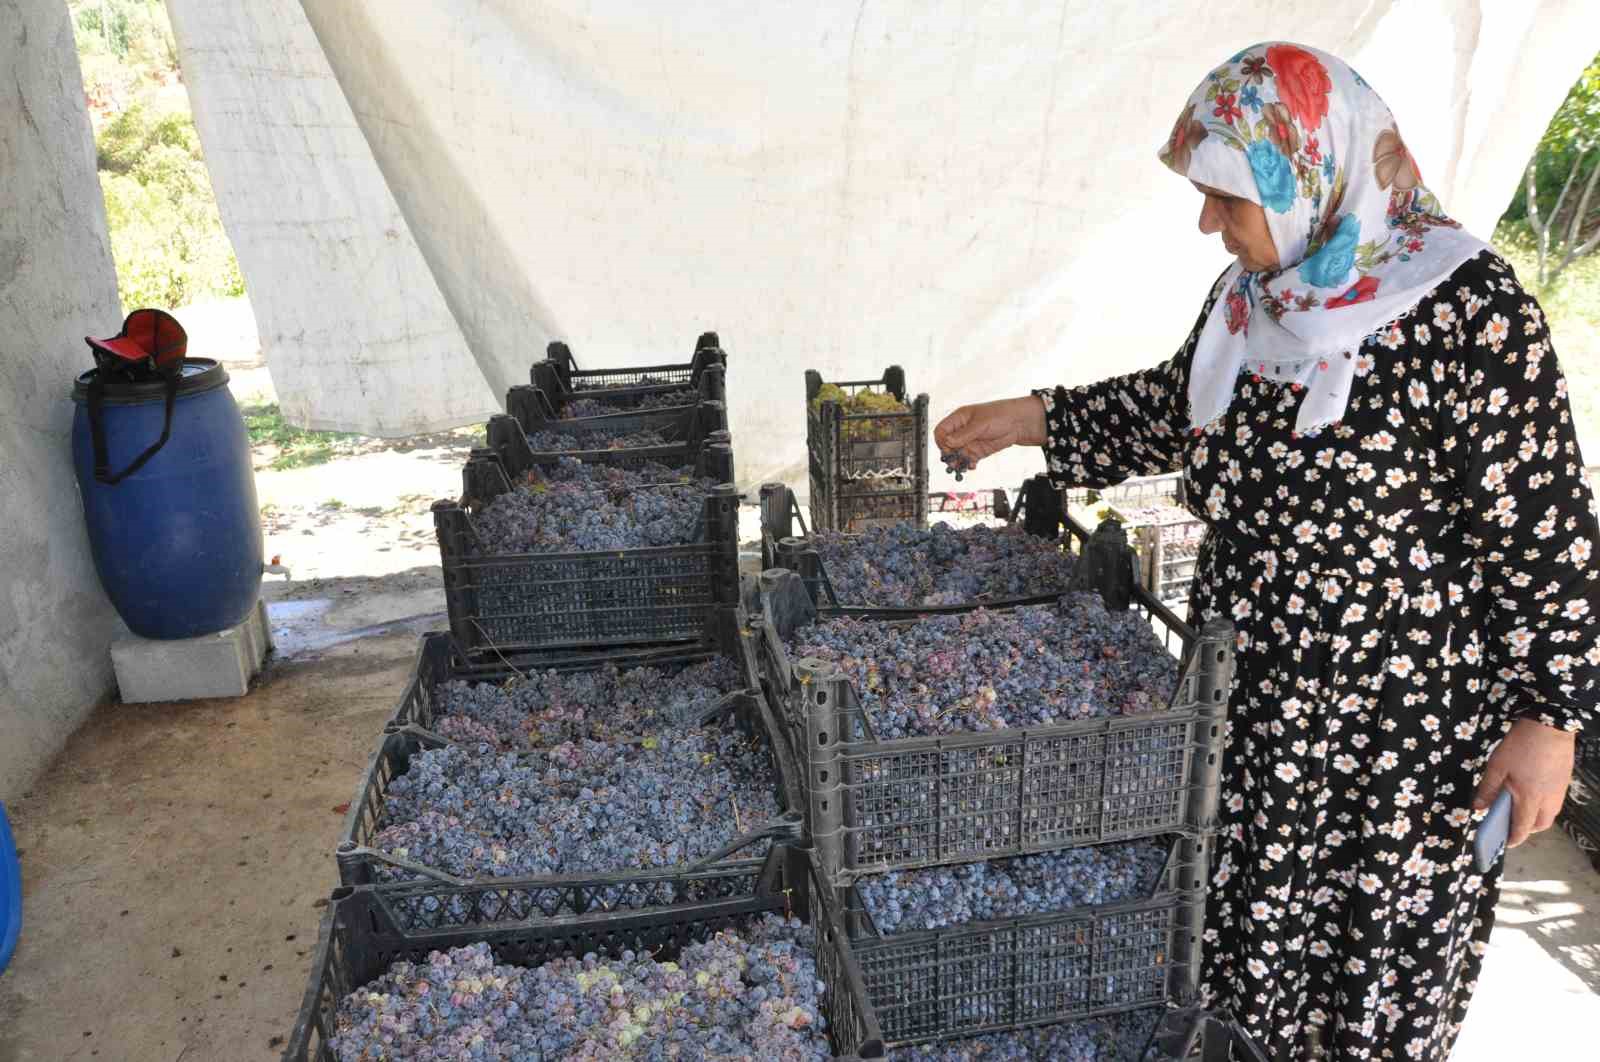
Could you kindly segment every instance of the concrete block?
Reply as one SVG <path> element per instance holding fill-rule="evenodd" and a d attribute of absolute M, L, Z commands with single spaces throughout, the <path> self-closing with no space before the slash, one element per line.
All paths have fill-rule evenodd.
<path fill-rule="evenodd" d="M 248 690 L 250 680 L 259 670 L 272 645 L 264 607 L 259 600 L 245 621 L 225 631 L 188 640 L 147 640 L 130 634 L 112 642 L 111 655 L 122 701 L 129 704 L 243 696 Z"/>

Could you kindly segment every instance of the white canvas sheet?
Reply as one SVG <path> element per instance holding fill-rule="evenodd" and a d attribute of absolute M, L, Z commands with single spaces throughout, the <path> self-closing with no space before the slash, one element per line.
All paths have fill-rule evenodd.
<path fill-rule="evenodd" d="M 277 387 L 318 425 L 388 433 L 454 423 L 518 381 L 550 338 L 567 338 L 584 366 L 684 359 L 700 330 L 717 328 L 730 352 L 730 407 L 742 481 L 804 481 L 803 369 L 858 378 L 899 362 L 938 415 L 957 404 L 1149 366 L 1183 339 L 1210 281 L 1225 263 L 1218 240 L 1196 234 L 1197 196 L 1153 157 L 1185 96 L 1211 63 L 1266 37 L 1298 39 L 1347 57 L 1390 102 L 1429 182 L 1460 219 L 1487 236 L 1546 120 L 1596 46 L 1594 6 L 1585 0 L 1492 4 L 1438 0 L 1379 0 L 1353 5 L 1294 0 L 1116 4 L 721 0 L 676 5 L 632 0 L 302 0 L 303 23 L 291 0 L 169 0 L 229 230 L 238 247 Z M 1012 486 L 1041 465 L 1037 454 L 1010 454 L 974 478 Z"/>

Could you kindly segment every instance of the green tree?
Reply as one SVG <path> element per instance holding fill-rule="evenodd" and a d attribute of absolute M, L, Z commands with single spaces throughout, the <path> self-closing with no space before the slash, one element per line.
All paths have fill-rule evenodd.
<path fill-rule="evenodd" d="M 96 130 L 97 158 L 124 308 L 143 306 L 178 307 L 203 297 L 243 294 L 242 277 L 222 225 L 181 77 L 171 26 L 162 0 L 69 0 L 92 122 Z"/>
<path fill-rule="evenodd" d="M 1538 279 L 1540 286 L 1552 283 L 1572 262 L 1600 248 L 1600 204 L 1595 195 L 1600 185 L 1600 54 L 1579 78 L 1556 113 L 1527 166 L 1524 177 L 1523 209 L 1537 249 Z M 1559 185 L 1559 189 L 1550 200 L 1551 190 Z"/>

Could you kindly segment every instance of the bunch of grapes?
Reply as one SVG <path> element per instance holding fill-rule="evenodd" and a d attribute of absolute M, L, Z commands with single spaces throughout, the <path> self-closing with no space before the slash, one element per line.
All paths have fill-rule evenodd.
<path fill-rule="evenodd" d="M 813 413 L 819 412 L 824 401 L 837 403 L 843 416 L 905 413 L 910 409 L 890 392 L 866 390 L 851 394 L 834 384 L 823 384 L 817 396 L 811 400 L 810 407 Z M 903 428 L 896 421 L 883 419 L 851 420 L 842 421 L 843 441 L 883 441 L 896 438 Z"/>
<path fill-rule="evenodd" d="M 1042 539 L 1013 527 L 974 526 L 960 530 L 941 523 L 925 529 L 908 523 L 869 529 L 854 535 L 825 530 L 814 532 L 809 544 L 816 549 L 842 604 L 886 606 L 942 605 L 1066 592 L 1077 558 L 1063 551 L 1059 542 Z"/>
<path fill-rule="evenodd" d="M 632 430 L 620 427 L 549 428 L 531 433 L 527 436 L 530 449 L 536 453 L 608 450 L 647 447 L 665 445 L 672 441 L 658 431 L 640 429 Z"/>
<path fill-rule="evenodd" d="M 641 737 L 691 723 L 743 684 L 738 669 L 728 658 L 718 657 L 671 672 L 651 666 L 622 670 L 612 665 L 580 672 L 533 671 L 502 684 L 450 680 L 435 688 L 436 713 L 430 727 L 444 737 L 470 744 L 485 743 L 502 752 L 560 745 L 566 742 Z"/>
<path fill-rule="evenodd" d="M 588 465 L 571 458 L 562 458 L 545 472 L 545 479 L 520 485 L 496 498 L 477 515 L 473 524 L 484 552 L 492 555 L 624 549 L 685 544 L 697 541 L 703 533 L 704 495 L 716 485 L 708 478 L 692 479 L 692 470 L 648 464 L 638 470 Z"/>
<path fill-rule="evenodd" d="M 1070 593 L 1056 605 L 925 617 L 910 623 L 885 623 L 840 616 L 796 629 L 786 643 L 791 660 L 812 657 L 837 664 L 853 684 L 874 734 L 883 739 L 1050 725 L 1076 719 L 1138 713 L 1164 708 L 1176 687 L 1177 667 L 1148 623 L 1134 612 L 1109 613 L 1097 593 Z"/>
<path fill-rule="evenodd" d="M 888 1057 L 896 1062 L 1092 1062 L 1139 1062 L 1142 1050 L 1161 1020 L 1163 1008 L 1148 1008 L 1109 1016 L 922 1045 L 895 1050 Z"/>
<path fill-rule="evenodd" d="M 677 866 L 710 855 L 732 839 L 778 815 L 774 768 L 764 742 L 749 737 L 731 720 L 716 726 L 668 730 L 637 740 L 580 740 L 518 753 L 501 752 L 489 744 L 456 744 L 414 753 L 405 772 L 390 781 L 372 848 L 461 877 L 506 877 Z"/>
<path fill-rule="evenodd" d="M 1167 844 L 1149 840 L 1109 844 L 953 866 L 887 872 L 861 879 L 855 887 L 877 930 L 885 935 L 960 926 L 976 922 L 1062 912 L 1077 907 L 1144 898 L 1154 891 L 1167 856 Z"/>
<path fill-rule="evenodd" d="M 380 977 L 347 996 L 339 1005 L 332 1052 L 340 1062 L 369 1062 L 374 1059 L 758 1059 L 776 1062 L 821 1062 L 831 1057 L 820 1007 L 824 986 L 817 978 L 813 931 L 796 921 L 765 914 L 739 930 L 726 930 L 683 948 L 673 962 L 625 950 L 615 957 L 558 958 L 533 968 L 497 963 L 489 945 L 482 943 L 432 953 L 424 963 L 396 962 Z"/>

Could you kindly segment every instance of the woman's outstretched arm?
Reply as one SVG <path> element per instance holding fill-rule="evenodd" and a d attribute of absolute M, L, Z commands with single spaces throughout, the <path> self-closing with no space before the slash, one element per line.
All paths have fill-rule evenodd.
<path fill-rule="evenodd" d="M 1029 396 L 961 406 L 936 425 L 934 436 L 942 454 L 958 452 L 973 464 L 1012 445 L 1044 447 L 1050 479 L 1061 487 L 1105 487 L 1134 476 L 1171 472 L 1180 468 L 1188 413 L 1187 382 L 1194 345 L 1218 294 L 1215 284 L 1193 329 L 1179 352 L 1153 368 L 1074 388 L 1057 387 L 1038 390 Z"/>

